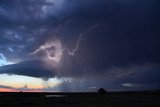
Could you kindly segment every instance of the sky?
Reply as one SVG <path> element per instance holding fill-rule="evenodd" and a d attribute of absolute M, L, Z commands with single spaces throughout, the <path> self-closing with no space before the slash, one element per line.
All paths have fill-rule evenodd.
<path fill-rule="evenodd" d="M 160 19 L 159 10 L 160 12 L 160 0 L 0 0 L 0 91 L 18 91 L 53 92 L 63 92 L 96 91 L 102 87 L 108 91 L 121 91 L 144 90 L 155 90 L 160 89 Z"/>

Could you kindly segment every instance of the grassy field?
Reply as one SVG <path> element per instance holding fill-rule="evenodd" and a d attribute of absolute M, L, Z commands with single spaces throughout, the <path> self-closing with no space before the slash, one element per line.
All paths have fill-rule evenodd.
<path fill-rule="evenodd" d="M 33 93 L 21 92 L 5 93 L 1 92 L 0 95 L 0 107 L 9 107 L 7 106 L 16 107 L 122 107 L 137 107 L 135 106 L 142 107 L 160 107 L 160 92 L 158 91 L 142 91 L 138 92 L 134 91 L 136 92 L 108 92 L 107 94 L 91 93 L 46 93 Z"/>

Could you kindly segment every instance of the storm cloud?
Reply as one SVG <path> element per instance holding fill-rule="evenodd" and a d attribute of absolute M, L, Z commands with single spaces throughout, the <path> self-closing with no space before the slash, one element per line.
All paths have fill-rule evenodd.
<path fill-rule="evenodd" d="M 0 73 L 3 74 L 11 74 L 20 75 L 24 75 L 28 76 L 41 78 L 45 79 L 49 78 L 54 77 L 56 73 L 56 69 L 51 69 L 53 70 L 48 69 L 43 66 L 44 65 L 43 62 L 37 60 L 35 61 L 30 61 L 22 62 L 15 64 L 3 66 L 0 69 Z"/>
<path fill-rule="evenodd" d="M 0 74 L 12 74 L 23 75 L 41 78 L 51 78 L 56 76 L 61 77 L 78 78 L 79 80 L 83 79 L 87 79 L 88 83 L 94 77 L 95 81 L 93 85 L 89 85 L 85 83 L 86 87 L 98 87 L 103 86 L 107 87 L 110 85 L 117 86 L 119 89 L 124 88 L 121 84 L 130 83 L 145 84 L 149 87 L 147 83 L 154 82 L 155 83 L 154 87 L 159 87 L 160 79 L 153 79 L 159 77 L 160 63 L 160 26 L 159 1 L 147 0 L 86 0 L 22 0 L 1 0 L 0 3 L 0 53 L 4 56 L 6 61 L 14 63 L 15 64 L 3 66 L 0 69 Z M 97 27 L 83 35 L 83 39 L 79 44 L 78 50 L 72 55 L 68 54 L 68 49 L 73 50 L 76 46 L 77 41 L 79 38 L 81 33 L 85 32 L 97 24 Z M 42 49 L 38 53 L 34 54 L 38 49 Z M 58 57 L 58 63 L 53 61 Z M 59 44 L 60 48 L 57 48 L 57 41 Z M 54 45 L 49 47 L 45 44 Z M 144 81 L 140 78 L 144 76 Z M 64 50 L 62 51 L 54 51 L 56 50 Z M 104 80 L 100 80 L 101 76 Z M 146 74 L 152 74 L 152 76 Z"/>

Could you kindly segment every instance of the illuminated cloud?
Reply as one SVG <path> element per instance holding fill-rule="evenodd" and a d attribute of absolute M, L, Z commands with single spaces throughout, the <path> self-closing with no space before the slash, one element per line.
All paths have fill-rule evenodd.
<path fill-rule="evenodd" d="M 10 62 L 6 60 L 5 56 L 2 54 L 0 54 L 0 66 L 11 65 L 9 64 L 14 64 L 14 62 Z"/>
<path fill-rule="evenodd" d="M 62 43 L 61 45 L 60 41 L 56 40 L 58 41 L 54 41 L 47 43 L 45 43 L 45 44 L 41 46 L 36 50 L 32 53 L 30 54 L 33 55 L 37 55 L 41 57 L 45 60 L 47 60 L 45 61 L 52 64 L 59 63 L 62 57 L 63 51 L 64 51 L 62 47 Z"/>
<path fill-rule="evenodd" d="M 123 83 L 122 86 L 127 87 L 138 87 L 143 86 L 141 84 L 129 83 Z"/>

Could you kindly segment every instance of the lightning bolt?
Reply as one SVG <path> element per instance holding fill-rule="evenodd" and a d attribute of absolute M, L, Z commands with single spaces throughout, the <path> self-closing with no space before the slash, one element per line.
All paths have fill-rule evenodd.
<path fill-rule="evenodd" d="M 98 24 L 95 25 L 91 27 L 86 31 L 79 34 L 79 37 L 77 41 L 76 40 L 76 45 L 74 49 L 70 50 L 69 48 L 63 48 L 63 47 L 61 42 L 57 40 L 50 42 L 48 42 L 42 45 L 37 49 L 33 52 L 28 55 L 35 55 L 41 51 L 45 53 L 45 55 L 43 61 L 47 64 L 48 68 L 52 68 L 52 67 L 56 68 L 58 76 L 59 75 L 60 75 L 59 69 L 61 64 L 60 64 L 64 51 L 68 51 L 66 52 L 70 55 L 74 55 L 77 50 L 79 49 L 79 45 L 82 40 L 83 40 L 85 35 L 90 32 L 98 26 Z M 53 47 L 57 48 L 56 49 L 56 50 L 51 51 L 47 51 Z M 52 56 L 52 53 L 54 53 L 54 56 Z"/>
<path fill-rule="evenodd" d="M 94 29 L 99 25 L 97 24 L 93 26 L 88 30 L 84 32 L 79 34 L 79 37 L 76 43 L 76 47 L 74 49 L 73 48 L 71 52 L 71 50 L 67 48 L 67 50 L 70 55 L 74 55 L 77 50 L 78 50 L 80 42 L 83 40 L 83 36 L 88 33 Z"/>

